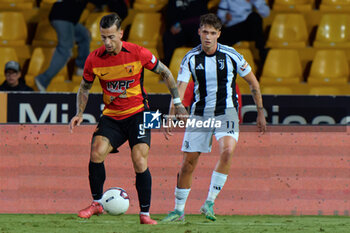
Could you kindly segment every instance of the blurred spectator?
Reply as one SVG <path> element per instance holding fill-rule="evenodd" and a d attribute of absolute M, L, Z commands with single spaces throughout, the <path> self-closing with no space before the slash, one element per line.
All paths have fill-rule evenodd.
<path fill-rule="evenodd" d="M 265 44 L 266 42 L 263 30 L 263 21 L 262 17 L 267 17 L 270 13 L 270 9 L 264 0 L 221 0 L 218 7 L 217 15 L 222 20 L 223 26 L 221 36 L 218 41 L 223 44 L 233 45 L 240 41 L 255 41 L 255 45 L 259 52 L 260 59 L 263 64 L 267 55 L 268 49 L 265 48 Z"/>
<path fill-rule="evenodd" d="M 163 36 L 164 64 L 167 66 L 169 66 L 172 55 L 175 49 L 179 47 L 184 46 L 193 47 L 200 43 L 200 40 L 198 35 L 199 21 L 200 16 L 209 12 L 207 6 L 209 0 L 169 0 L 167 7 L 167 11 L 165 17 L 166 24 L 166 28 Z"/>
<path fill-rule="evenodd" d="M 21 76 L 21 72 L 19 63 L 15 61 L 10 61 L 6 63 L 4 72 L 5 74 L 6 80 L 2 83 L 0 87 L 0 91 L 32 91 L 34 90 L 30 87 L 26 85 L 21 81 L 20 80 Z"/>
<path fill-rule="evenodd" d="M 128 7 L 125 1 L 123 0 L 88 0 L 96 6 L 96 10 L 99 11 L 103 11 L 104 4 L 105 5 L 107 5 L 109 9 L 110 12 L 114 12 L 118 14 L 121 19 L 123 20 L 127 17 L 128 13 Z"/>
<path fill-rule="evenodd" d="M 46 71 L 35 78 L 36 85 L 40 92 L 44 92 L 50 83 L 53 77 L 66 65 L 72 54 L 72 49 L 76 41 L 78 45 L 78 56 L 75 61 L 77 67 L 76 74 L 78 75 L 82 75 L 85 61 L 89 53 L 90 40 L 90 36 L 89 32 L 82 24 L 78 23 L 81 15 L 88 1 L 86 0 L 59 0 L 53 4 L 49 17 L 50 23 L 56 31 L 58 40 L 57 46 L 51 60 L 50 66 Z"/>

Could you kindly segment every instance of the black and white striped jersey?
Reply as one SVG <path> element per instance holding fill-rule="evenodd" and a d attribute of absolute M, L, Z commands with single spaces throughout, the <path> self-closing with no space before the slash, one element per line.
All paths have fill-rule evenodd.
<path fill-rule="evenodd" d="M 236 107 L 238 106 L 235 83 L 237 73 L 242 77 L 246 76 L 251 71 L 251 67 L 245 60 L 242 55 L 237 52 L 234 48 L 227 46 L 218 43 L 217 50 L 213 55 L 206 55 L 201 46 L 199 45 L 188 52 L 183 59 L 180 68 L 177 80 L 179 81 L 188 82 L 192 74 L 195 85 L 194 86 L 194 102 L 192 106 L 192 114 L 201 116 L 206 115 L 221 115 L 225 113 L 225 109 Z"/>

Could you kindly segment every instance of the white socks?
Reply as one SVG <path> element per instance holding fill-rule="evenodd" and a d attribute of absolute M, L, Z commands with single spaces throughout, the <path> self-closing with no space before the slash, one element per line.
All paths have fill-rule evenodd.
<path fill-rule="evenodd" d="M 228 175 L 220 173 L 213 171 L 211 179 L 211 183 L 209 189 L 207 200 L 208 201 L 214 202 L 218 194 L 219 194 L 225 183 Z M 175 190 L 175 207 L 174 209 L 181 212 L 184 211 L 185 205 L 189 194 L 191 189 L 181 189 L 176 187 Z"/>
<path fill-rule="evenodd" d="M 175 190 L 175 210 L 177 210 L 181 212 L 184 211 L 185 205 L 189 194 L 191 189 L 181 189 L 176 187 Z"/>
<path fill-rule="evenodd" d="M 217 171 L 213 171 L 211 179 L 211 183 L 209 189 L 207 200 L 208 201 L 214 202 L 218 194 L 219 194 L 225 183 L 228 175 L 216 172 Z"/>

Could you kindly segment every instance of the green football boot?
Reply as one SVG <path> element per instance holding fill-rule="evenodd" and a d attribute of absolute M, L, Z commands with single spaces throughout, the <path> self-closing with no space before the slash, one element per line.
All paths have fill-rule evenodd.
<path fill-rule="evenodd" d="M 169 213 L 165 218 L 160 221 L 164 222 L 173 222 L 184 221 L 185 219 L 184 211 L 181 211 L 175 210 L 171 212 L 169 212 Z"/>
<path fill-rule="evenodd" d="M 200 212 L 206 216 L 206 218 L 212 221 L 215 221 L 216 219 L 213 209 L 214 203 L 210 201 L 206 201 L 202 206 L 200 209 Z"/>

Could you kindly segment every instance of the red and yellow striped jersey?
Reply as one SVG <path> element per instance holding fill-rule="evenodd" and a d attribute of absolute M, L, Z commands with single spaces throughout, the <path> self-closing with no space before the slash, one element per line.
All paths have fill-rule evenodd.
<path fill-rule="evenodd" d="M 121 51 L 116 55 L 111 55 L 107 53 L 104 46 L 101 47 L 91 52 L 86 60 L 84 70 L 84 80 L 90 83 L 94 81 L 95 77 L 98 77 L 103 90 L 103 99 L 105 106 L 103 111 L 103 115 L 106 115 L 118 120 L 124 119 L 144 110 L 148 109 L 147 94 L 144 89 L 143 84 L 143 69 L 146 68 L 150 70 L 154 69 L 158 63 L 158 59 L 147 49 L 132 43 L 127 42 L 123 42 Z"/>

